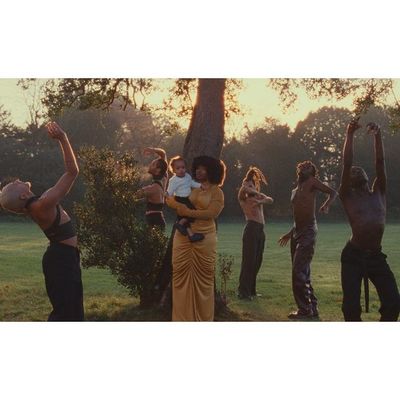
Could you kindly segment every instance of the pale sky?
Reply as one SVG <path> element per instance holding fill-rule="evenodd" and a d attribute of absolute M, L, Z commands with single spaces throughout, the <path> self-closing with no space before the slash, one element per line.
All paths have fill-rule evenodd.
<path fill-rule="evenodd" d="M 246 122 L 250 128 L 261 125 L 266 117 L 273 117 L 284 123 L 286 123 L 292 128 L 296 127 L 297 122 L 305 118 L 310 111 L 314 111 L 326 105 L 347 107 L 352 108 L 351 98 L 340 102 L 331 101 L 324 98 L 318 100 L 309 100 L 304 93 L 300 94 L 299 98 L 294 107 L 285 113 L 280 106 L 278 96 L 276 92 L 266 86 L 267 79 L 243 79 L 244 87 L 240 92 L 238 97 L 239 103 L 242 107 L 245 113 L 243 117 L 235 116 L 226 122 L 226 132 L 229 136 L 234 135 L 239 136 Z M 0 79 L 0 102 L 11 114 L 14 123 L 20 126 L 24 126 L 29 117 L 28 110 L 22 89 L 17 86 L 18 79 L 3 79 Z M 400 80 L 396 80 L 396 88 L 400 87 Z M 396 89 L 398 93 L 400 98 L 400 91 Z"/>

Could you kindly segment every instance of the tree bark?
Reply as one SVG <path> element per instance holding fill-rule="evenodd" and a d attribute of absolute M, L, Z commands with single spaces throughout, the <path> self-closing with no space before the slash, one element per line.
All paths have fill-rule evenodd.
<path fill-rule="evenodd" d="M 224 135 L 224 96 L 226 79 L 199 79 L 196 101 L 193 111 L 190 124 L 184 146 L 183 155 L 189 166 L 192 164 L 193 158 L 203 155 L 219 158 L 222 150 Z"/>

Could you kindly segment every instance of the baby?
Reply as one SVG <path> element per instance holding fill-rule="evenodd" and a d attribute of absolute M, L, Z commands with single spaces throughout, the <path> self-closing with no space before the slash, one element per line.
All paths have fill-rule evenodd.
<path fill-rule="evenodd" d="M 173 196 L 177 202 L 184 204 L 191 209 L 195 209 L 189 198 L 192 188 L 201 188 L 201 184 L 193 180 L 190 174 L 186 173 L 186 167 L 184 159 L 180 156 L 176 156 L 170 160 L 169 168 L 173 175 L 168 181 L 167 196 Z M 194 242 L 199 241 L 204 239 L 204 235 L 200 233 L 193 233 L 190 227 L 190 223 L 194 222 L 194 218 L 187 218 L 178 216 L 179 220 L 175 224 L 176 229 L 182 234 L 189 237 L 189 241 Z"/>

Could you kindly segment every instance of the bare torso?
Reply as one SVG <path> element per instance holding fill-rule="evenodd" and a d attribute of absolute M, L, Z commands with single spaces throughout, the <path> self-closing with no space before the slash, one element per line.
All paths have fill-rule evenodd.
<path fill-rule="evenodd" d="M 259 204 L 254 197 L 249 196 L 245 199 L 247 200 L 240 201 L 240 204 L 246 219 L 246 221 L 254 221 L 265 225 L 265 221 L 263 209 L 263 204 Z"/>
<path fill-rule="evenodd" d="M 145 193 L 146 201 L 155 204 L 163 204 L 164 202 L 165 190 L 167 178 L 163 178 L 160 182 L 161 182 L 161 186 L 157 183 L 153 183 L 150 185 L 143 188 Z M 146 214 L 159 213 L 162 211 L 146 211 Z"/>
<path fill-rule="evenodd" d="M 312 179 L 308 179 L 300 184 L 292 191 L 291 200 L 293 211 L 294 221 L 296 229 L 302 230 L 309 225 L 315 222 L 316 191 L 313 186 Z"/>
<path fill-rule="evenodd" d="M 360 248 L 366 250 L 375 250 L 380 248 L 384 230 L 386 215 L 386 196 L 378 190 L 373 192 L 367 191 L 358 191 L 352 190 L 340 196 L 349 221 L 352 231 L 351 243 Z"/>
<path fill-rule="evenodd" d="M 164 201 L 164 190 L 157 184 L 153 183 L 152 186 L 154 186 L 156 190 L 152 193 L 149 193 L 147 197 L 147 200 L 152 203 L 163 203 Z"/>

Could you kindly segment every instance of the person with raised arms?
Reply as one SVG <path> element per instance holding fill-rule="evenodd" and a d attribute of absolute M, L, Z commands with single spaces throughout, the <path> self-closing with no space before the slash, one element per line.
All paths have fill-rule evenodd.
<path fill-rule="evenodd" d="M 31 183 L 22 181 L 18 179 L 6 185 L 0 193 L 0 203 L 3 208 L 11 212 L 28 215 L 42 230 L 50 242 L 42 260 L 43 271 L 47 293 L 53 308 L 47 321 L 82 321 L 84 318 L 83 291 L 81 275 L 79 251 L 77 247 L 78 239 L 70 217 L 65 210 L 61 207 L 60 202 L 68 193 L 73 185 L 79 173 L 78 165 L 67 135 L 56 122 L 49 122 L 46 126 L 50 138 L 59 142 L 64 159 L 65 171 L 56 184 L 38 197 L 31 190 Z"/>
<path fill-rule="evenodd" d="M 363 277 L 365 283 L 366 311 L 368 307 L 368 278 L 375 285 L 381 304 L 379 311 L 381 315 L 381 321 L 397 321 L 400 309 L 400 297 L 396 281 L 392 272 L 386 261 L 387 256 L 382 252 L 381 244 L 384 232 L 386 213 L 386 182 L 385 159 L 380 127 L 374 123 L 367 124 L 368 132 L 374 137 L 376 177 L 370 190 L 368 177 L 363 168 L 353 165 L 353 144 L 355 131 L 360 128 L 357 118 L 348 124 L 343 152 L 343 167 L 339 194 L 351 227 L 352 235 L 341 254 L 341 278 L 343 294 L 342 310 L 345 321 L 361 321 L 361 307 L 360 303 L 361 283 Z"/>
<path fill-rule="evenodd" d="M 157 156 L 156 158 L 151 161 L 148 167 L 148 172 L 152 178 L 152 183 L 143 187 L 140 192 L 143 194 L 146 200 L 146 208 L 145 217 L 148 225 L 154 227 L 158 227 L 163 230 L 165 230 L 166 223 L 164 218 L 163 211 L 165 200 L 165 191 L 168 178 L 167 173 L 168 166 L 166 152 L 160 148 L 148 147 L 144 149 L 144 155 L 148 156 L 153 154 Z"/>

